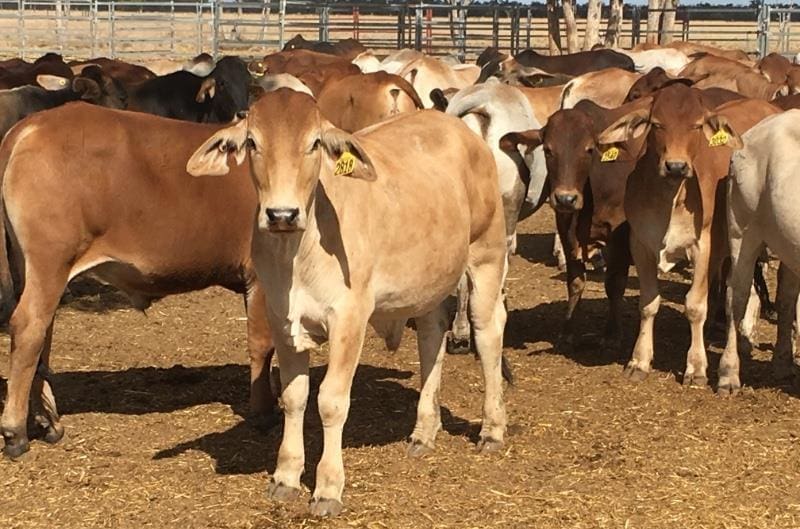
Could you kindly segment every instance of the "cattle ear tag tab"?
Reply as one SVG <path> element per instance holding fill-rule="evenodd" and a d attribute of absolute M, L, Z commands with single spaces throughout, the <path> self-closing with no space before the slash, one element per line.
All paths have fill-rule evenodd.
<path fill-rule="evenodd" d="M 619 148 L 613 146 L 608 149 L 602 153 L 601 162 L 610 162 L 614 161 L 618 158 L 619 154 Z"/>
<path fill-rule="evenodd" d="M 722 146 L 727 144 L 729 139 L 729 135 L 727 133 L 724 129 L 720 129 L 709 139 L 709 147 L 717 147 Z"/>
<path fill-rule="evenodd" d="M 336 163 L 334 172 L 334 176 L 348 176 L 352 174 L 355 168 L 356 158 L 354 155 L 349 152 L 343 152 L 339 158 Z"/>

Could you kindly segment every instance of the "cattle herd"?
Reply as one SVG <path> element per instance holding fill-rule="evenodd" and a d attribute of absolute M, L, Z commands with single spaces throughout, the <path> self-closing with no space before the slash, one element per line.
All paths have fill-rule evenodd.
<path fill-rule="evenodd" d="M 707 386 L 706 321 L 727 321 L 727 345 L 720 361 L 717 392 L 726 395 L 740 390 L 739 349 L 747 345 L 761 311 L 777 311 L 778 335 L 773 361 L 776 375 L 794 375 L 793 335 L 800 281 L 800 185 L 791 178 L 800 165 L 800 109 L 800 67 L 776 53 L 755 61 L 743 52 L 684 42 L 632 50 L 601 49 L 550 58 L 528 49 L 512 57 L 490 47 L 472 65 L 404 49 L 380 58 L 354 40 L 317 44 L 296 36 L 283 50 L 252 61 L 203 54 L 184 64 L 163 61 L 143 66 L 105 58 L 68 62 L 50 53 L 31 63 L 18 59 L 0 60 L 0 172 L 2 176 L 0 278 L 2 314 L 11 335 L 10 367 L 2 424 L 5 456 L 16 460 L 29 450 L 28 417 L 46 441 L 56 443 L 64 435 L 48 370 L 54 315 L 67 284 L 86 273 L 127 293 L 141 310 L 164 296 L 218 285 L 244 295 L 251 369 L 250 413 L 264 417 L 283 409 L 283 437 L 268 492 L 275 500 L 297 497 L 305 464 L 303 422 L 309 391 L 309 351 L 328 341 L 329 363 L 317 397 L 325 440 L 310 508 L 319 517 L 339 514 L 345 481 L 341 445 L 353 381 L 368 324 L 395 350 L 410 319 L 418 335 L 421 381 L 417 417 L 407 450 L 413 457 L 432 451 L 441 422 L 438 398 L 444 353 L 474 347 L 483 368 L 483 420 L 477 449 L 492 452 L 503 446 L 506 426 L 503 386 L 512 377 L 502 352 L 506 315 L 504 289 L 509 255 L 516 250 L 516 223 L 548 202 L 555 213 L 555 252 L 566 271 L 568 304 L 558 346 L 570 348 L 588 264 L 603 265 L 609 306 L 605 342 L 621 349 L 623 297 L 632 263 L 639 277 L 639 333 L 623 375 L 638 382 L 650 373 L 654 347 L 653 324 L 660 304 L 658 273 L 688 261 L 693 279 L 684 304 L 692 335 L 682 382 Z M 780 259 L 777 299 L 773 309 L 763 274 L 764 262 Z M 280 383 L 270 376 L 273 353 L 277 358 Z M 448 308 L 447 297 L 456 297 L 455 317 Z"/>

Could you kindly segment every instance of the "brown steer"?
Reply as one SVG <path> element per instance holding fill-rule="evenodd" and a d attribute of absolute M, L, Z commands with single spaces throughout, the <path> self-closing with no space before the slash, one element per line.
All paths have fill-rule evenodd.
<path fill-rule="evenodd" d="M 15 300 L 10 269 L 17 271 L 21 296 L 10 320 L 11 348 L 8 393 L 1 421 L 6 455 L 16 458 L 29 449 L 26 421 L 32 385 L 36 420 L 46 429 L 46 440 L 56 442 L 64 435 L 51 389 L 42 377 L 48 372 L 53 318 L 67 281 L 86 271 L 128 293 L 135 307 L 145 309 L 153 299 L 217 285 L 245 294 L 251 371 L 251 405 L 254 412 L 271 411 L 267 361 L 272 342 L 265 315 L 264 297 L 251 265 L 250 245 L 257 198 L 251 181 L 241 169 L 217 179 L 196 179 L 186 173 L 185 161 L 197 146 L 221 127 L 197 124 L 75 103 L 31 116 L 10 130 L 0 149 L 0 171 L 3 179 L 0 236 L 12 240 L 10 256 L 5 255 L 6 244 L 0 245 L 0 289 L 5 309 Z M 64 123 L 70 123 L 70 134 L 61 133 Z"/>
<path fill-rule="evenodd" d="M 727 175 L 732 146 L 741 140 L 730 130 L 745 131 L 765 116 L 778 112 L 775 107 L 762 101 L 748 100 L 730 102 L 714 110 L 704 102 L 700 91 L 677 83 L 660 91 L 654 97 L 652 108 L 633 111 L 619 119 L 600 134 L 598 140 L 601 144 L 615 147 L 633 138 L 646 137 L 646 150 L 628 179 L 625 197 L 625 212 L 630 225 L 631 253 L 640 279 L 640 330 L 631 360 L 624 371 L 631 380 L 643 380 L 651 369 L 653 350 L 653 322 L 659 307 L 658 270 L 666 271 L 686 257 L 694 264 L 692 284 L 686 298 L 686 316 L 690 323 L 692 339 L 683 380 L 684 384 L 705 385 L 708 361 L 703 336 L 703 327 L 707 313 L 709 282 L 718 271 L 723 260 L 728 254 L 724 232 L 725 196 L 718 184 Z"/>

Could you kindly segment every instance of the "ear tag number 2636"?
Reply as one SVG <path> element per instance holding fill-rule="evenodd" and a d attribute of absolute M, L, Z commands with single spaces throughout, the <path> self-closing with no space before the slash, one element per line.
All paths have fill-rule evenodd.
<path fill-rule="evenodd" d="M 709 147 L 717 147 L 722 146 L 727 144 L 729 139 L 729 135 L 727 133 L 724 129 L 719 129 L 709 140 Z"/>
<path fill-rule="evenodd" d="M 349 152 L 343 152 L 335 164 L 334 176 L 347 176 L 352 174 L 355 168 L 356 157 Z"/>

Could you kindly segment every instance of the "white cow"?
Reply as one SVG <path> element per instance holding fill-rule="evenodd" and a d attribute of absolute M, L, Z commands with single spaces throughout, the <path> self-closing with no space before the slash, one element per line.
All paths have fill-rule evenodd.
<path fill-rule="evenodd" d="M 755 263 L 765 245 L 781 259 L 777 294 L 778 334 L 773 360 L 773 369 L 779 378 L 793 373 L 793 345 L 792 328 L 797 313 L 796 304 L 800 287 L 800 225 L 797 221 L 800 214 L 797 198 L 800 194 L 800 110 L 795 109 L 766 118 L 741 136 L 742 148 L 733 154 L 728 182 L 728 220 L 732 262 L 731 277 L 728 289 L 728 339 L 719 367 L 720 386 L 734 393 L 740 388 L 737 331 L 741 334 L 742 321 L 746 319 L 746 305 L 751 292 L 751 282 Z"/>
<path fill-rule="evenodd" d="M 351 384 L 357 367 L 367 325 L 372 324 L 396 349 L 398 334 L 407 318 L 416 319 L 422 379 L 416 426 L 411 436 L 410 455 L 430 452 L 441 424 L 438 398 L 447 320 L 443 302 L 465 273 L 470 277 L 470 311 L 485 378 L 484 417 L 479 446 L 486 451 L 502 447 L 506 423 L 501 370 L 502 342 L 506 316 L 501 293 L 506 267 L 504 220 L 494 161 L 488 147 L 459 120 L 434 110 L 406 113 L 351 135 L 326 122 L 312 98 L 288 89 L 267 93 L 253 105 L 247 118 L 214 134 L 195 153 L 186 165 L 189 173 L 196 175 L 227 174 L 232 157 L 238 163 L 247 162 L 260 199 L 253 241 L 253 262 L 264 285 L 280 370 L 285 420 L 284 433 L 269 493 L 276 499 L 292 498 L 300 493 L 304 463 L 303 418 L 309 390 L 309 351 L 327 339 L 330 344 L 328 369 L 319 389 L 318 404 L 324 432 L 324 451 L 318 467 L 310 512 L 321 517 L 340 513 L 345 478 L 341 451 L 342 431 L 349 409 Z"/>

